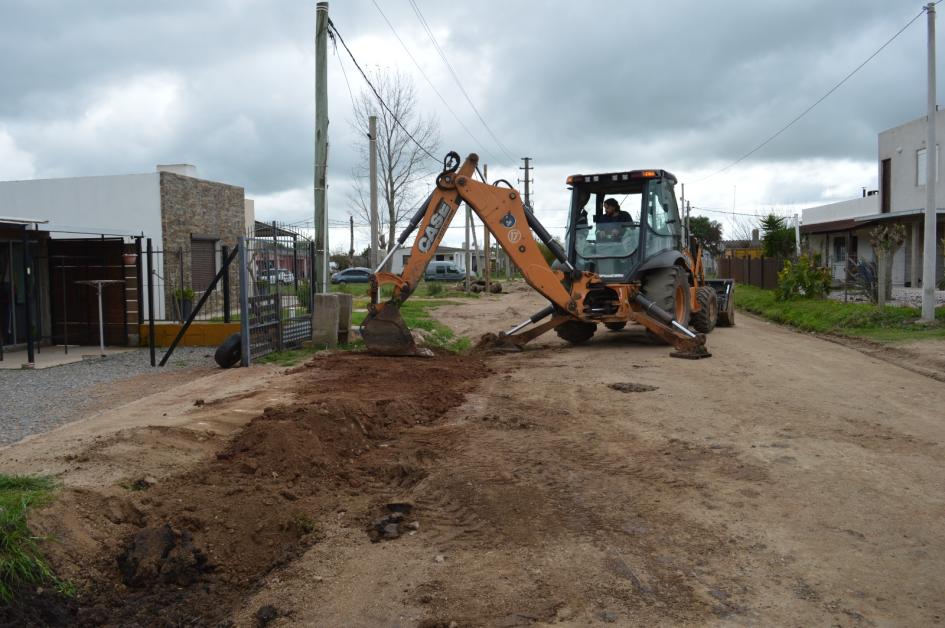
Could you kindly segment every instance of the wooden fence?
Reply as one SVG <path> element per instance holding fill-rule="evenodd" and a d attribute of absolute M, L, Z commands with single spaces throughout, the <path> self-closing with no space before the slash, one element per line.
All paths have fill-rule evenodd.
<path fill-rule="evenodd" d="M 736 258 L 723 258 L 718 260 L 718 278 L 732 278 L 738 283 L 749 284 L 764 289 L 774 289 L 777 285 L 777 275 L 783 266 L 783 260 L 779 258 L 762 258 L 758 259 Z"/>

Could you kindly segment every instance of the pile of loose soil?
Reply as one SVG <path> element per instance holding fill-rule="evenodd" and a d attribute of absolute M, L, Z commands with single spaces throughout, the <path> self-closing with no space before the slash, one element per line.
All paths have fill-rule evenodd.
<path fill-rule="evenodd" d="M 317 357 L 298 369 L 311 388 L 299 391 L 298 402 L 269 407 L 235 436 L 213 460 L 149 487 L 105 499 L 93 493 L 65 495 L 79 503 L 85 534 L 103 539 L 97 555 L 87 556 L 74 547 L 58 551 L 50 546 L 50 559 L 60 572 L 72 575 L 79 592 L 76 623 L 80 625 L 204 625 L 222 621 L 261 578 L 320 540 L 320 521 L 335 514 L 341 499 L 349 500 L 370 482 L 369 471 L 357 464 L 358 458 L 414 425 L 432 423 L 458 404 L 488 370 L 476 357 L 447 355 L 431 359 L 376 357 L 360 354 L 340 353 Z M 128 487 L 142 488 L 130 481 Z"/>

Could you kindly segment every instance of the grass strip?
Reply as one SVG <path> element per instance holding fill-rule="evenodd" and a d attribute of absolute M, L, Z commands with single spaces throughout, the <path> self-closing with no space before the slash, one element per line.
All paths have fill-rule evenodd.
<path fill-rule="evenodd" d="M 945 308 L 937 308 L 935 323 L 928 325 L 916 324 L 920 317 L 920 308 L 889 305 L 881 309 L 869 303 L 845 303 L 828 299 L 799 299 L 777 301 L 773 290 L 763 290 L 753 286 L 739 284 L 736 289 L 735 304 L 739 308 L 775 322 L 792 326 L 807 331 L 836 334 L 867 339 L 879 342 L 902 342 L 926 339 L 945 339 Z"/>
<path fill-rule="evenodd" d="M 39 547 L 40 538 L 33 535 L 27 526 L 27 513 L 30 508 L 48 503 L 55 485 L 51 478 L 0 474 L 0 602 L 11 603 L 17 592 L 28 586 L 35 586 L 51 581 L 61 592 L 68 593 L 68 587 L 56 577 L 43 557 Z"/>

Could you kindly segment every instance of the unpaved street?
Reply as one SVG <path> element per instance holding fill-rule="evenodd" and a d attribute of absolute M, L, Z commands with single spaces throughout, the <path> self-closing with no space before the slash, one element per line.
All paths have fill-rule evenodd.
<path fill-rule="evenodd" d="M 99 590 L 72 610 L 84 624 L 219 622 L 251 627 L 272 616 L 271 626 L 767 625 L 933 625 L 945 622 L 945 384 L 836 343 L 791 331 L 739 314 L 734 328 L 716 330 L 708 337 L 713 358 L 697 361 L 671 359 L 668 348 L 643 344 L 635 332 L 600 333 L 586 346 L 569 347 L 550 334 L 524 353 L 425 360 L 338 355 L 317 358 L 288 376 L 267 371 L 267 391 L 246 396 L 246 370 L 221 375 L 213 402 L 196 408 L 190 394 L 165 403 L 148 426 L 173 419 L 175 437 L 188 430 L 208 438 L 172 471 L 147 438 L 140 447 L 150 453 L 133 466 L 128 458 L 144 428 L 129 428 L 117 435 L 86 429 L 99 440 L 69 441 L 63 431 L 0 451 L 2 471 L 57 471 L 66 487 L 57 503 L 34 517 L 37 526 L 63 540 L 51 557 L 65 574 Z M 544 304 L 533 293 L 518 291 L 437 309 L 436 315 L 462 334 L 474 336 L 516 323 Z M 157 529 L 177 558 L 144 568 Z M 156 476 L 147 490 L 128 491 L 121 485 L 147 474 Z M 237 410 L 257 412 L 267 404 L 265 413 L 240 430 Z M 216 408 L 230 418 L 207 433 Z"/>

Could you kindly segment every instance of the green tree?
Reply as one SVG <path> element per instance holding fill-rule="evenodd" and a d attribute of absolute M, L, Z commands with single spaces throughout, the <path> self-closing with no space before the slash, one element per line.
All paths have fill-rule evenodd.
<path fill-rule="evenodd" d="M 716 256 L 720 251 L 720 246 L 722 238 L 722 227 L 720 223 L 712 220 L 705 216 L 694 216 L 689 219 L 689 227 L 691 235 L 695 238 L 701 247 Z"/>
<path fill-rule="evenodd" d="M 793 228 L 787 225 L 785 217 L 778 216 L 772 213 L 761 219 L 759 224 L 762 232 L 762 243 L 765 257 L 791 257 L 795 249 L 795 232 Z"/>

